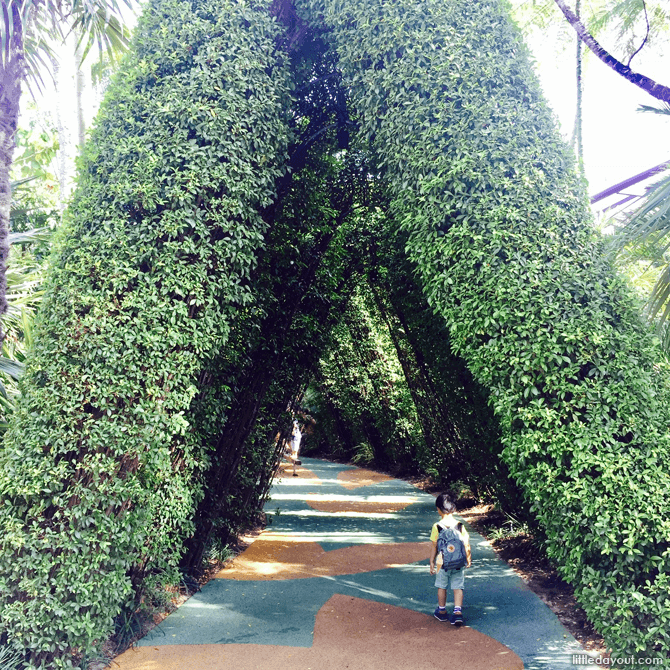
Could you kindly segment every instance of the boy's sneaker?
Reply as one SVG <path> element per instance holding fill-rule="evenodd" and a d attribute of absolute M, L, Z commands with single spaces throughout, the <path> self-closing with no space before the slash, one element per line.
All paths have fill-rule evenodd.
<path fill-rule="evenodd" d="M 454 612 L 453 612 L 449 620 L 452 625 L 462 625 L 463 623 L 463 617 L 461 612 L 460 611 L 456 611 Z"/>
<path fill-rule="evenodd" d="M 435 609 L 434 614 L 435 618 L 442 622 L 447 621 L 449 620 L 449 616 L 446 609 L 442 610 L 440 610 L 439 607 Z"/>

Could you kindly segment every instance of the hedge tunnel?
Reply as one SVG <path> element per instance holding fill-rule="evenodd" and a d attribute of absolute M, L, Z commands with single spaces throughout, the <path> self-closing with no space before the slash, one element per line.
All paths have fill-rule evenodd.
<path fill-rule="evenodd" d="M 95 652 L 118 620 L 157 584 L 197 566 L 212 545 L 234 532 L 266 495 L 277 455 L 276 436 L 288 428 L 288 407 L 312 381 L 335 434 L 368 444 L 374 463 L 424 467 L 444 477 L 470 478 L 532 514 L 545 534 L 548 552 L 614 653 L 668 658 L 670 639 L 669 375 L 667 361 L 641 322 L 632 290 L 614 272 L 605 242 L 593 228 L 584 189 L 540 91 L 518 31 L 500 0 L 274 0 L 151 0 L 144 9 L 132 48 L 110 87 L 80 165 L 77 190 L 53 255 L 21 399 L 1 449 L 0 640 L 25 653 L 32 668 L 66 668 Z M 381 331 L 397 355 L 393 366 L 379 354 Z M 394 396 L 390 378 L 403 378 L 408 393 Z"/>

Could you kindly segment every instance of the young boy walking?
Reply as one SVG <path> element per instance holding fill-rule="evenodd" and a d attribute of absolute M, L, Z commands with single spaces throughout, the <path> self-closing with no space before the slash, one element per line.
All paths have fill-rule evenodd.
<path fill-rule="evenodd" d="M 438 538 L 443 528 L 452 539 L 447 550 L 456 554 L 465 549 L 465 565 L 457 569 L 451 569 L 447 570 L 440 568 L 437 572 L 435 584 L 438 590 L 438 606 L 433 615 L 440 621 L 449 621 L 453 625 L 463 625 L 462 607 L 463 603 L 464 579 L 465 567 L 471 567 L 471 552 L 468 534 L 463 525 L 452 516 L 457 509 L 447 494 L 443 493 L 436 498 L 436 507 L 441 519 L 433 525 L 430 538 L 432 543 L 432 548 L 430 558 L 430 575 L 436 575 L 436 560 L 438 553 Z M 450 617 L 447 612 L 446 605 L 446 594 L 449 587 L 454 591 L 454 610 Z M 462 545 L 458 544 L 458 539 L 462 540 Z"/>

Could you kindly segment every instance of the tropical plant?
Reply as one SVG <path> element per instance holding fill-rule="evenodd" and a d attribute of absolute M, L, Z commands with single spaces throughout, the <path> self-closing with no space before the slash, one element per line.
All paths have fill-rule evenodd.
<path fill-rule="evenodd" d="M 44 278 L 44 267 L 28 249 L 24 251 L 23 247 L 49 242 L 52 234 L 51 229 L 44 228 L 18 233 L 10 233 L 9 238 L 11 250 L 7 273 L 8 296 L 11 298 L 8 310 L 4 318 L 5 336 L 3 343 L 3 356 L 0 360 L 0 372 L 4 372 L 17 381 L 22 371 L 22 363 L 25 358 L 25 354 L 31 343 L 31 325 L 34 314 L 42 298 L 41 284 Z"/>
<path fill-rule="evenodd" d="M 11 219 L 12 229 L 19 229 L 9 233 L 10 252 L 6 275 L 9 306 L 3 320 L 4 336 L 0 356 L 0 432 L 4 432 L 9 417 L 13 412 L 18 391 L 17 383 L 23 373 L 26 354 L 31 345 L 33 318 L 42 297 L 41 285 L 44 279 L 46 258 L 53 229 L 45 227 L 25 231 L 26 224 L 35 221 L 46 224 L 51 217 L 51 213 L 40 208 L 30 186 L 36 181 L 31 177 L 12 183 L 12 190 L 14 198 Z"/>
<path fill-rule="evenodd" d="M 9 250 L 7 237 L 9 230 L 9 218 L 11 202 L 10 171 L 18 125 L 21 85 L 28 74 L 37 85 L 41 83 L 40 67 L 45 65 L 43 54 L 49 52 L 49 40 L 63 36 L 65 31 L 77 30 L 86 52 L 95 43 L 103 50 L 112 50 L 126 44 L 128 39 L 120 20 L 120 6 L 117 0 L 91 0 L 86 2 L 62 0 L 2 0 L 2 22 L 0 26 L 0 317 L 7 309 L 5 268 Z"/>
<path fill-rule="evenodd" d="M 0 670 L 21 670 L 23 666 L 22 660 L 22 655 L 13 650 L 9 647 L 5 645 L 0 645 Z"/>
<path fill-rule="evenodd" d="M 565 3 L 552 0 L 512 0 L 514 15 L 525 34 L 539 33 L 544 37 L 548 30 L 557 35 L 559 46 L 567 48 L 576 43 L 575 75 L 576 83 L 576 109 L 571 141 L 581 169 L 583 160 L 582 116 L 584 79 L 583 66 L 589 55 L 594 55 L 592 51 L 584 50 L 585 43 L 569 22 L 579 26 L 581 34 L 591 40 L 589 44 L 608 60 L 608 64 L 624 70 L 626 75 L 635 78 L 638 84 L 642 80 L 629 69 L 633 60 L 639 54 L 651 52 L 658 54 L 662 53 L 670 37 L 670 13 L 666 3 L 661 0 L 592 0 L 584 4 L 579 0 L 574 1 L 574 13 Z M 609 53 L 605 52 L 595 39 L 610 43 Z M 568 22 L 559 5 L 565 9 L 570 17 Z M 610 54 L 618 54 L 616 59 Z"/>
<path fill-rule="evenodd" d="M 644 196 L 618 225 L 619 229 L 617 240 L 620 251 L 625 251 L 623 262 L 639 259 L 641 250 L 646 258 L 648 267 L 653 273 L 655 280 L 646 302 L 645 313 L 649 321 L 653 323 L 666 351 L 670 352 L 670 332 L 668 325 L 670 314 L 670 259 L 666 255 L 670 247 L 670 165 L 648 188 Z M 670 116 L 670 104 L 660 108 L 643 106 L 640 111 Z M 651 259 L 648 252 L 652 253 Z"/>
<path fill-rule="evenodd" d="M 6 428 L 6 420 L 13 410 L 18 389 L 16 384 L 23 372 L 26 352 L 31 343 L 32 321 L 42 296 L 41 285 L 44 277 L 52 232 L 57 223 L 55 189 L 55 178 L 49 169 L 57 149 L 57 140 L 54 130 L 44 126 L 31 112 L 29 123 L 17 133 L 18 156 L 12 170 L 14 179 L 10 184 L 12 196 L 10 215 L 10 232 L 8 238 L 10 250 L 6 276 L 9 307 L 3 319 L 4 336 L 0 358 L 0 400 L 3 416 L 2 429 Z"/>

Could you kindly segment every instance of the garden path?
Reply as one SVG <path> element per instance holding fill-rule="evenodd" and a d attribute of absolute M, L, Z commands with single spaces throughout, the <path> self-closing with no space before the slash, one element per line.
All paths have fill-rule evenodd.
<path fill-rule="evenodd" d="M 289 470 L 275 482 L 266 512 L 271 522 L 263 533 L 227 567 L 136 645 L 115 659 L 113 667 L 123 670 L 243 670 L 261 668 L 276 670 L 417 670 L 443 669 L 445 664 L 467 670 L 560 670 L 574 668 L 573 654 L 584 654 L 582 648 L 543 602 L 521 580 L 480 535 L 470 531 L 473 559 L 466 581 L 464 612 L 465 626 L 457 627 L 435 620 L 436 591 L 428 566 L 430 527 L 438 518 L 433 496 L 415 488 L 408 483 L 364 469 L 313 459 L 304 459 L 294 478 Z"/>

